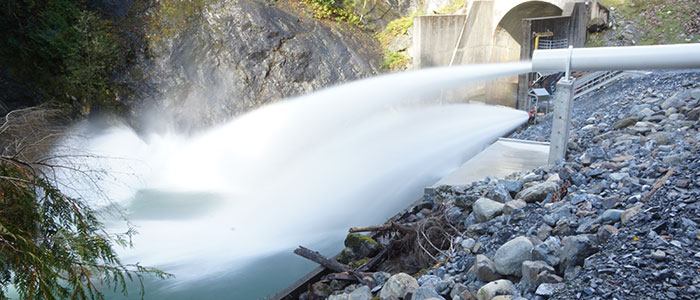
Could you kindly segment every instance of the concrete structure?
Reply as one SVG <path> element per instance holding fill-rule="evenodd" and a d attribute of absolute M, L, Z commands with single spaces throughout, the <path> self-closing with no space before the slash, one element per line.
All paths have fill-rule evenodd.
<path fill-rule="evenodd" d="M 573 107 L 574 85 L 574 81 L 569 78 L 562 78 L 557 84 L 557 91 L 554 97 L 554 105 L 552 129 L 550 141 L 550 149 L 548 157 L 548 164 L 554 164 L 558 159 L 565 158 L 571 125 L 571 116 Z"/>
<path fill-rule="evenodd" d="M 508 62 L 529 59 L 534 48 L 532 37 L 533 33 L 547 30 L 556 32 L 553 38 L 566 38 L 575 46 L 582 46 L 585 41 L 585 32 L 589 11 L 584 0 L 545 0 L 541 1 L 521 0 L 484 0 L 471 2 L 465 15 L 433 15 L 416 17 L 414 23 L 414 68 L 422 68 L 447 65 L 466 64 Z M 474 83 L 464 89 L 456 91 L 456 95 L 448 95 L 450 100 L 458 100 L 475 99 L 483 102 L 514 107 L 518 107 L 518 89 L 527 88 L 527 77 L 512 76 L 489 82 Z"/>
<path fill-rule="evenodd" d="M 530 170 L 547 164 L 547 158 L 549 151 L 549 143 L 501 138 L 475 156 L 432 186 L 425 189 L 425 194 L 433 194 L 435 188 L 443 185 L 454 186 L 463 186 L 471 184 L 472 182 L 482 180 L 488 176 L 502 178 L 515 172 Z"/>

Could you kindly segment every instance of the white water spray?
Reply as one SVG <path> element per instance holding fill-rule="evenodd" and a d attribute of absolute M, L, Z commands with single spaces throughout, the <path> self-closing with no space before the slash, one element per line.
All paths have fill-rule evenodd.
<path fill-rule="evenodd" d="M 531 68 L 529 62 L 497 65 L 476 65 L 424 70 L 383 76 L 331 88 L 303 97 L 283 101 L 257 109 L 230 122 L 190 137 L 174 134 L 140 137 L 126 127 L 112 128 L 78 146 L 94 154 L 121 159 L 102 161 L 120 184 L 105 181 L 101 183 L 107 194 L 124 207 L 139 233 L 134 240 L 134 248 L 120 251 L 122 260 L 160 268 L 178 277 L 168 283 L 172 296 L 199 283 L 226 277 L 225 294 L 237 299 L 256 299 L 286 285 L 310 268 L 295 270 L 279 282 L 267 284 L 268 290 L 259 290 L 250 282 L 251 265 L 277 253 L 289 253 L 298 245 L 316 246 L 331 252 L 340 250 L 346 230 L 351 226 L 378 224 L 420 197 L 424 187 L 430 185 L 495 140 L 525 122 L 527 115 L 523 111 L 480 105 L 455 104 L 439 105 L 424 101 L 444 89 L 456 87 L 467 82 L 526 72 Z M 121 222 L 107 222 L 111 230 L 119 231 Z M 212 284 L 195 294 L 205 295 L 213 291 Z M 285 264 L 272 268 L 273 272 L 287 272 Z M 150 295 L 168 292 L 147 290 Z"/>

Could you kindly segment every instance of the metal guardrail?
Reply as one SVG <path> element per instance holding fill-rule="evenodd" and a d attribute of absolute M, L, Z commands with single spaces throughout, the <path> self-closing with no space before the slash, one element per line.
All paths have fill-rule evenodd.
<path fill-rule="evenodd" d="M 538 49 L 556 49 L 567 48 L 569 44 L 569 43 L 568 39 L 554 40 L 548 40 L 540 39 L 538 42 Z"/>
<path fill-rule="evenodd" d="M 623 71 L 597 71 L 586 75 L 577 79 L 574 88 L 574 99 L 575 99 L 593 91 L 596 90 L 604 85 L 614 82 L 622 76 Z"/>

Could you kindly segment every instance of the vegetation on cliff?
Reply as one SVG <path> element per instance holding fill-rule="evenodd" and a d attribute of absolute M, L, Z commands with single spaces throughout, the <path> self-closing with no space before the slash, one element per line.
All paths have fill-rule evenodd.
<path fill-rule="evenodd" d="M 644 45 L 690 43 L 700 42 L 700 2 L 694 0 L 602 0 L 604 4 L 610 8 L 614 23 L 612 30 L 590 34 L 587 42 L 588 46 Z"/>

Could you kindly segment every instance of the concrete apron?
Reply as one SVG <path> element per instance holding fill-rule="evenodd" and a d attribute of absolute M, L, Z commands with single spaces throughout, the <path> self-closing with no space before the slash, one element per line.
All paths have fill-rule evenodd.
<path fill-rule="evenodd" d="M 433 185 L 425 188 L 425 194 L 433 194 L 436 188 L 443 185 L 454 186 L 464 186 L 469 185 L 473 182 L 481 180 L 489 176 L 501 179 L 510 174 L 516 172 L 530 170 L 547 164 L 549 149 L 549 143 L 522 140 L 503 138 L 500 139 L 439 181 Z"/>

